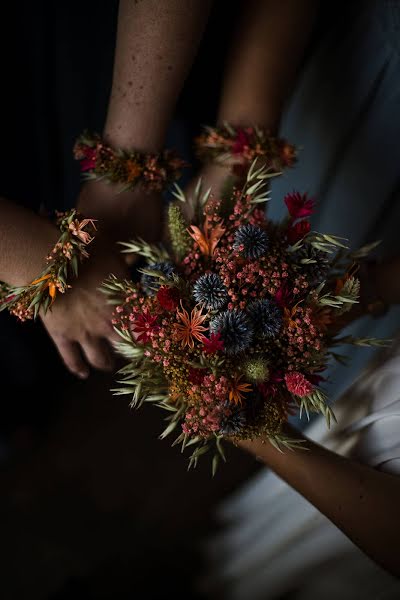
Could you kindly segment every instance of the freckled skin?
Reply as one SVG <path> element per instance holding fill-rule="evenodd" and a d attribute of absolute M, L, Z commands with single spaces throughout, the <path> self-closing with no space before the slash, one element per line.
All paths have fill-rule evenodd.
<path fill-rule="evenodd" d="M 134 148 L 146 152 L 158 152 L 163 145 L 168 124 L 187 73 L 192 63 L 208 17 L 211 0 L 149 0 L 145 2 L 133 3 L 129 0 L 121 0 L 120 4 L 113 84 L 106 124 L 103 134 L 106 140 L 112 145 L 119 147 Z"/>

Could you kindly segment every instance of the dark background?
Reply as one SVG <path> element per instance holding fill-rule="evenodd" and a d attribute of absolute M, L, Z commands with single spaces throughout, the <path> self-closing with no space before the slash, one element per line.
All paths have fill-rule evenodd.
<path fill-rule="evenodd" d="M 216 503 L 258 468 L 255 461 L 233 448 L 229 448 L 229 461 L 212 480 L 207 456 L 195 472 L 186 473 L 187 457 L 157 438 L 163 427 L 161 412 L 146 406 L 137 413 L 128 408 L 128 398 L 111 396 L 113 378 L 94 373 L 86 383 L 75 380 L 64 369 L 49 339 L 38 323 L 21 324 L 0 313 L 1 416 L 0 421 L 0 598 L 4 600 L 132 598 L 197 598 L 198 580 L 204 569 L 202 543 L 215 528 L 213 517 Z M 3 4 L 0 25 L 1 106 L 0 115 L 0 194 L 35 210 L 73 207 L 79 188 L 79 170 L 71 155 L 74 140 L 84 128 L 101 131 L 110 89 L 118 3 L 114 0 L 24 1 Z M 179 102 L 168 140 L 191 160 L 190 140 L 200 123 L 212 123 L 236 2 L 218 2 L 194 67 Z"/>

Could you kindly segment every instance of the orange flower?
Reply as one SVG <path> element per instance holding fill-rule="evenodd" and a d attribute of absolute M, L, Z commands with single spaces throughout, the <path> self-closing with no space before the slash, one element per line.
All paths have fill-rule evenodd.
<path fill-rule="evenodd" d="M 54 301 L 56 296 L 57 290 L 56 284 L 52 281 L 50 281 L 48 286 L 49 288 L 49 294 L 52 299 L 51 302 L 52 305 Z"/>
<path fill-rule="evenodd" d="M 225 229 L 221 223 L 221 220 L 213 224 L 208 214 L 205 219 L 202 232 L 197 226 L 191 225 L 190 228 L 192 231 L 188 230 L 189 234 L 198 244 L 201 252 L 206 256 L 212 256 L 221 238 L 225 231 Z"/>
<path fill-rule="evenodd" d="M 295 319 L 298 308 L 298 307 L 297 303 L 292 309 L 284 308 L 284 320 L 287 326 L 291 328 L 298 328 L 298 325 L 294 319 Z"/>
<path fill-rule="evenodd" d="M 92 241 L 93 237 L 86 231 L 83 230 L 89 223 L 95 230 L 94 219 L 84 219 L 80 221 L 76 219 L 69 224 L 69 229 L 71 230 L 72 234 L 79 238 L 84 244 L 88 244 Z"/>
<path fill-rule="evenodd" d="M 128 182 L 132 182 L 133 181 L 139 177 L 142 171 L 142 169 L 134 160 L 130 159 L 128 159 L 125 164 L 126 170 L 126 177 Z"/>
<path fill-rule="evenodd" d="M 50 279 L 51 278 L 51 274 L 47 274 L 31 282 L 31 285 L 35 285 L 43 281 L 47 281 L 44 287 L 44 289 L 48 288 L 49 290 L 49 294 L 52 300 L 51 303 L 52 305 L 54 301 L 57 293 L 57 288 L 61 286 L 57 285 L 58 281 Z"/>
<path fill-rule="evenodd" d="M 184 309 L 181 302 L 182 311 L 177 310 L 177 314 L 182 323 L 175 323 L 176 339 L 177 341 L 181 341 L 183 347 L 189 346 L 190 348 L 194 348 L 194 338 L 203 343 L 204 337 L 202 332 L 208 330 L 202 324 L 207 316 L 207 314 L 202 314 L 199 310 L 195 308 L 191 311 L 191 315 L 189 316 L 188 312 Z"/>
<path fill-rule="evenodd" d="M 251 384 L 243 382 L 240 382 L 242 376 L 240 375 L 234 379 L 231 383 L 231 388 L 229 394 L 229 400 L 237 404 L 242 402 L 245 393 L 248 393 L 253 390 Z"/>
<path fill-rule="evenodd" d="M 35 285 L 45 280 L 50 278 L 52 276 L 49 274 L 47 274 L 31 282 L 31 285 Z"/>

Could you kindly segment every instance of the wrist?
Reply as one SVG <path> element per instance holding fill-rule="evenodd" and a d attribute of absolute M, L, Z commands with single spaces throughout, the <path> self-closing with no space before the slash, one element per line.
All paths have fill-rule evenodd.
<path fill-rule="evenodd" d="M 106 143 L 112 146 L 127 150 L 134 148 L 143 153 L 157 153 L 161 151 L 164 145 L 165 139 L 165 133 L 153 132 L 153 135 L 150 130 L 148 136 L 140 128 L 133 130 L 127 130 L 122 126 L 109 126 L 104 129 L 103 134 L 103 138 Z"/>
<path fill-rule="evenodd" d="M 155 192 L 149 193 L 145 192 L 139 187 L 129 191 L 121 192 L 119 186 L 99 180 L 86 182 L 82 187 L 77 205 L 79 211 L 85 214 L 89 214 L 97 220 L 98 238 L 113 244 L 119 241 L 128 241 L 134 237 L 139 236 L 150 242 L 159 241 L 162 229 L 163 203 L 161 194 Z"/>

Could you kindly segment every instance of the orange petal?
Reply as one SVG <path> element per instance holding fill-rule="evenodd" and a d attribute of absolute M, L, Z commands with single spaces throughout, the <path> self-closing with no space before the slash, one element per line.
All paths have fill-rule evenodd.
<path fill-rule="evenodd" d="M 209 255 L 209 243 L 205 235 L 197 226 L 191 225 L 189 230 L 188 231 L 189 235 L 196 241 L 199 246 L 201 252 L 206 255 Z M 191 229 L 193 230 L 191 232 L 190 229 Z"/>
<path fill-rule="evenodd" d="M 40 282 L 50 278 L 52 276 L 49 274 L 47 274 L 31 282 L 31 285 L 36 285 L 34 284 L 40 283 Z"/>

